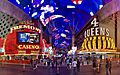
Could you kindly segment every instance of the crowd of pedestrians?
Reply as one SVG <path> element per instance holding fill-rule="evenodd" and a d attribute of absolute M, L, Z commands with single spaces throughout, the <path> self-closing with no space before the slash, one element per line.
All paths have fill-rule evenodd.
<path fill-rule="evenodd" d="M 81 64 L 82 66 L 84 63 L 85 62 L 82 57 L 78 57 L 80 58 L 76 57 L 72 58 L 74 57 L 61 57 L 59 58 L 55 59 L 57 58 L 43 58 L 45 59 L 42 58 L 33 60 L 32 58 L 30 61 L 30 63 L 33 68 L 33 70 L 37 69 L 38 66 L 43 66 L 52 67 L 56 67 L 56 65 L 60 67 L 61 66 L 66 66 L 68 70 L 71 69 L 76 72 L 76 71 L 80 71 Z M 93 67 L 93 71 L 99 73 L 100 73 L 102 61 L 102 58 L 101 57 L 97 58 L 99 57 L 94 57 L 89 60 L 91 61 L 88 60 L 86 61 L 88 65 L 89 63 L 90 65 L 90 61 L 91 63 Z M 106 75 L 111 75 L 112 70 L 111 72 L 112 66 L 112 58 L 106 58 L 105 62 L 104 62 L 106 70 Z"/>

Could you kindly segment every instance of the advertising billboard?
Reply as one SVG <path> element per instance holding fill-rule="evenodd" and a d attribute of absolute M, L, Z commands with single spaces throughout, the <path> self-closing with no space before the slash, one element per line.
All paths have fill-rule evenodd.
<path fill-rule="evenodd" d="M 20 44 L 24 43 L 25 44 L 39 44 L 40 42 L 40 37 L 38 33 L 34 33 L 22 32 L 17 32 L 17 43 Z"/>

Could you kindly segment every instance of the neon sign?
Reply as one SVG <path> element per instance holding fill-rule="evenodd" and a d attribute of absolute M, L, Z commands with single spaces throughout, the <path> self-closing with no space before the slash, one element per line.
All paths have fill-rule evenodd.
<path fill-rule="evenodd" d="M 38 28 L 33 26 L 27 25 L 21 25 L 17 26 L 13 27 L 12 26 L 11 31 L 24 28 L 25 29 L 29 29 L 34 30 L 40 33 L 41 33 L 41 30 Z"/>
<path fill-rule="evenodd" d="M 18 45 L 18 49 L 30 49 L 35 50 L 36 49 L 40 49 L 40 46 L 38 45 Z"/>
<path fill-rule="evenodd" d="M 99 21 L 98 23 L 95 17 L 91 23 L 91 25 L 95 25 L 93 27 L 85 31 L 84 33 L 85 39 L 87 37 L 94 36 L 97 35 L 95 36 L 102 35 L 109 36 L 109 30 L 110 29 L 106 28 L 99 27 Z"/>

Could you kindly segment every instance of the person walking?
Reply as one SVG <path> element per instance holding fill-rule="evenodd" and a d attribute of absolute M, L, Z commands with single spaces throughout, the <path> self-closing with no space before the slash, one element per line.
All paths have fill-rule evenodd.
<path fill-rule="evenodd" d="M 109 71 L 110 75 L 111 75 L 111 71 L 112 65 L 112 58 L 110 58 L 109 61 Z"/>
<path fill-rule="evenodd" d="M 93 62 L 93 68 L 95 72 L 96 68 L 96 58 L 94 56 L 93 60 L 92 64 Z"/>
<path fill-rule="evenodd" d="M 100 58 L 98 58 L 97 61 L 97 71 L 99 74 L 100 70 Z"/>
<path fill-rule="evenodd" d="M 77 59 L 77 71 L 80 71 L 80 61 L 81 60 Z"/>
<path fill-rule="evenodd" d="M 69 59 L 68 57 L 66 60 L 67 68 L 69 68 L 69 63 L 70 65 Z"/>
<path fill-rule="evenodd" d="M 33 61 L 31 57 L 30 62 L 30 64 L 33 68 Z"/>
<path fill-rule="evenodd" d="M 106 59 L 106 66 L 105 64 L 106 70 L 106 75 L 110 75 L 108 73 L 109 65 L 109 61 L 107 57 Z"/>
<path fill-rule="evenodd" d="M 74 61 L 72 63 L 73 71 L 76 72 L 77 62 L 75 58 Z"/>

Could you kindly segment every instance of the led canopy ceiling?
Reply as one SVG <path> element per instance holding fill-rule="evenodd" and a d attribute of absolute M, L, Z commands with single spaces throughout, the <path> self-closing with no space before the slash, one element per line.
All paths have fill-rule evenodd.
<path fill-rule="evenodd" d="M 45 32 L 49 35 L 50 34 L 52 34 L 52 44 L 57 48 L 63 48 L 63 49 L 68 47 L 71 43 L 72 36 L 72 32 L 75 32 L 75 34 L 78 34 L 81 29 L 83 28 L 86 23 L 96 12 L 102 8 L 107 1 L 105 0 L 8 0 L 12 3 L 17 6 L 30 16 L 31 16 L 31 18 L 37 19 L 42 22 L 43 25 L 46 26 L 46 30 L 43 32 Z"/>

